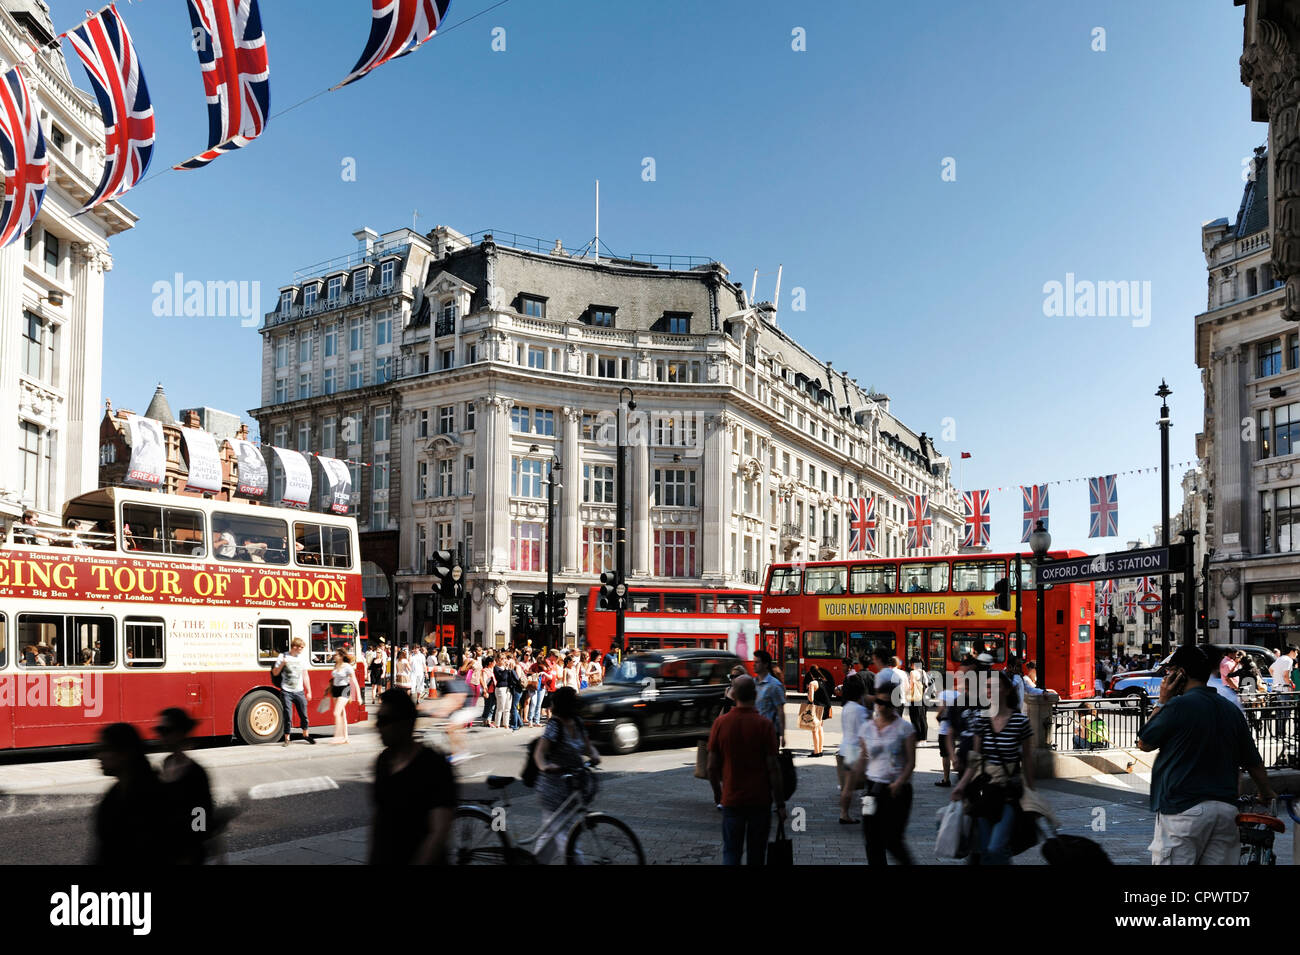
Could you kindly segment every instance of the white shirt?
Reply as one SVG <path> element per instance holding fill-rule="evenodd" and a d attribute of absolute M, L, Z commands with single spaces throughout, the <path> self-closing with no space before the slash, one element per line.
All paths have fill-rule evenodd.
<path fill-rule="evenodd" d="M 1282 654 L 1269 666 L 1269 671 L 1272 677 L 1274 690 L 1286 689 L 1287 685 L 1287 678 L 1293 667 L 1294 662 L 1288 654 Z"/>
<path fill-rule="evenodd" d="M 839 751 L 845 765 L 851 767 L 861 755 L 860 741 L 859 737 L 861 732 L 863 722 L 867 719 L 867 712 L 864 706 L 856 702 L 848 702 L 843 706 L 841 714 L 841 743 Z"/>
<path fill-rule="evenodd" d="M 951 708 L 955 706 L 959 696 L 958 690 L 953 689 L 941 691 L 939 698 L 940 707 L 944 707 Z M 950 723 L 946 718 L 940 720 L 938 732 L 941 735 L 950 735 L 951 729 Z"/>
<path fill-rule="evenodd" d="M 859 735 L 860 745 L 865 747 L 868 758 L 866 770 L 867 779 L 875 782 L 891 783 L 900 777 L 906 761 L 906 740 L 916 732 L 910 721 L 897 716 L 883 732 L 877 727 L 874 719 L 866 719 Z"/>

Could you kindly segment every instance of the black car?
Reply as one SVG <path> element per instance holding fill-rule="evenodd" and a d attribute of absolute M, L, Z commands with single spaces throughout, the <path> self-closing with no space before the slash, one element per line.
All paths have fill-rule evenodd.
<path fill-rule="evenodd" d="M 708 736 L 714 719 L 721 711 L 732 668 L 743 662 L 737 655 L 723 651 L 696 649 L 667 649 L 627 654 L 620 665 L 606 673 L 602 684 L 581 693 L 581 716 L 589 735 L 598 747 L 622 754 L 634 752 L 644 739 L 668 738 L 690 740 Z"/>

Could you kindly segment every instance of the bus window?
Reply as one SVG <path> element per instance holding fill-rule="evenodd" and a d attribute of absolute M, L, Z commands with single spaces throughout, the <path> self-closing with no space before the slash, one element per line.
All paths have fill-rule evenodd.
<path fill-rule="evenodd" d="M 843 567 L 811 567 L 806 570 L 804 584 L 806 594 L 815 595 L 837 595 L 846 593 L 847 575 L 847 569 Z"/>
<path fill-rule="evenodd" d="M 909 666 L 912 660 L 918 658 L 923 658 L 922 649 L 922 631 L 918 630 L 906 630 L 905 637 L 906 651 L 901 663 Z"/>
<path fill-rule="evenodd" d="M 713 614 L 721 612 L 718 608 L 718 595 L 714 594 L 701 594 L 699 600 L 700 613 L 707 614 Z"/>
<path fill-rule="evenodd" d="M 632 612 L 658 612 L 660 595 L 656 593 L 639 593 L 633 592 L 628 594 L 628 602 L 627 611 Z"/>
<path fill-rule="evenodd" d="M 904 593 L 932 593 L 947 591 L 949 566 L 947 562 L 936 562 L 934 563 L 921 563 L 905 565 L 902 569 L 902 588 Z"/>
<path fill-rule="evenodd" d="M 351 656 L 355 653 L 356 628 L 351 624 L 344 622 L 312 622 L 310 629 L 310 646 L 312 663 L 316 665 L 331 665 L 334 652 L 341 649 Z"/>
<path fill-rule="evenodd" d="M 719 609 L 731 614 L 749 614 L 749 600 L 747 596 L 742 595 L 722 598 Z"/>
<path fill-rule="evenodd" d="M 803 635 L 803 656 L 810 657 L 843 660 L 847 649 L 846 635 L 842 632 L 836 631 L 805 631 Z"/>
<path fill-rule="evenodd" d="M 990 561 L 958 561 L 953 564 L 952 588 L 953 592 L 992 592 L 997 581 L 1006 576 L 1005 562 L 1000 560 Z"/>
<path fill-rule="evenodd" d="M 888 657 L 895 655 L 895 638 L 893 634 L 888 632 L 850 632 L 848 641 L 849 657 L 850 662 L 860 663 L 864 668 L 871 665 L 875 649 L 883 649 Z"/>
<path fill-rule="evenodd" d="M 990 655 L 995 663 L 1004 663 L 1006 659 L 1006 642 L 1004 634 L 993 632 L 978 632 L 962 631 L 952 633 L 951 658 L 954 662 L 960 662 L 968 656 Z"/>
<path fill-rule="evenodd" d="M 258 622 L 258 662 L 265 665 L 272 665 L 280 654 L 288 652 L 290 643 L 291 627 L 289 621 L 275 621 L 270 620 Z"/>
<path fill-rule="evenodd" d="M 663 610 L 667 612 L 688 613 L 695 613 L 697 598 L 695 594 L 691 593 L 684 594 L 680 593 L 664 593 L 663 598 Z"/>
<path fill-rule="evenodd" d="M 288 527 L 285 521 L 280 519 L 239 515 L 218 511 L 213 514 L 214 548 L 216 556 L 221 559 L 255 563 L 278 564 L 288 564 Z"/>
<path fill-rule="evenodd" d="M 753 595 L 751 598 L 751 603 L 752 607 L 751 612 L 755 615 L 761 614 L 762 601 L 762 597 L 758 595 Z"/>
<path fill-rule="evenodd" d="M 767 590 L 767 594 L 786 594 L 795 595 L 800 594 L 802 573 L 798 567 L 776 567 L 772 569 Z"/>
<path fill-rule="evenodd" d="M 0 669 L 3 669 L 7 663 L 7 639 L 6 618 L 4 614 L 0 612 Z"/>
<path fill-rule="evenodd" d="M 850 574 L 850 591 L 855 594 L 892 593 L 896 590 L 896 565 L 889 565 L 863 566 L 852 567 Z"/>
<path fill-rule="evenodd" d="M 326 567 L 341 569 L 352 568 L 352 560 L 350 535 L 347 528 L 306 522 L 295 522 L 295 562 L 303 566 Z"/>
<path fill-rule="evenodd" d="M 149 618 L 127 617 L 124 622 L 125 642 L 125 665 L 130 668 L 146 668 L 163 666 L 165 661 L 164 646 L 165 621 L 160 618 Z"/>
<path fill-rule="evenodd" d="M 200 511 L 180 508 L 128 503 L 122 506 L 124 549 L 186 557 L 202 557 L 206 555 L 203 515 Z"/>
<path fill-rule="evenodd" d="M 17 619 L 19 645 L 23 650 L 22 666 L 46 666 L 69 667 L 112 666 L 115 661 L 115 620 L 111 617 L 47 614 L 20 614 Z"/>

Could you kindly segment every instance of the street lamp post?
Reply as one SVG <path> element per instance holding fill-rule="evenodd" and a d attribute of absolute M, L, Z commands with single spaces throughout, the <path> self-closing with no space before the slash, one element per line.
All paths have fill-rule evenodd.
<path fill-rule="evenodd" d="M 1030 537 L 1030 546 L 1035 558 L 1036 608 L 1036 654 L 1040 669 L 1039 675 L 1040 681 L 1039 686 L 1045 689 L 1049 688 L 1046 652 L 1045 627 L 1046 623 L 1045 613 L 1044 586 L 1041 577 L 1041 569 L 1051 545 L 1051 538 L 1042 520 L 1038 520 Z"/>
<path fill-rule="evenodd" d="M 1195 569 L 1193 557 L 1194 549 L 1194 539 L 1198 532 L 1192 528 L 1181 532 L 1181 536 L 1184 540 L 1185 559 L 1183 593 L 1184 601 L 1182 610 L 1183 618 L 1183 642 L 1188 645 L 1196 645 L 1196 626 L 1195 615 L 1196 599 L 1194 582 L 1195 578 Z"/>
<path fill-rule="evenodd" d="M 630 421 L 626 421 L 623 412 L 625 391 L 627 395 L 626 408 L 628 414 L 636 409 L 633 390 L 625 386 L 619 390 L 618 420 L 616 429 L 617 447 L 616 461 L 617 467 L 617 489 L 616 570 L 619 588 L 624 591 L 620 594 L 616 614 L 616 643 L 620 654 L 625 651 L 625 603 L 626 581 L 627 507 L 626 452 L 625 444 L 626 428 Z"/>
<path fill-rule="evenodd" d="M 1169 430 L 1171 426 L 1170 411 L 1166 399 L 1172 392 L 1163 379 L 1155 395 L 1163 399 L 1158 424 L 1160 431 L 1161 471 L 1161 525 L 1162 529 L 1161 546 L 1170 549 L 1170 495 L 1169 472 Z M 1170 586 L 1169 575 L 1167 571 L 1161 577 L 1161 625 L 1162 655 L 1168 655 L 1170 651 Z"/>
<path fill-rule="evenodd" d="M 562 473 L 563 467 L 557 458 L 552 457 L 548 471 L 547 526 L 547 580 L 545 610 L 544 612 L 548 645 L 557 646 L 554 619 L 554 583 L 553 579 L 554 549 L 553 529 L 554 525 L 554 492 L 557 486 L 563 488 L 556 480 L 557 471 Z"/>

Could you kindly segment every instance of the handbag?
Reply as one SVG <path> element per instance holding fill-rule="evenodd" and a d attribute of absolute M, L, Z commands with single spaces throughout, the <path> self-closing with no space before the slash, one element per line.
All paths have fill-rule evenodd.
<path fill-rule="evenodd" d="M 811 730 L 815 725 L 816 721 L 813 709 L 813 705 L 808 702 L 801 704 L 798 717 L 799 725 L 801 728 Z"/>
<path fill-rule="evenodd" d="M 778 821 L 778 827 L 775 840 L 767 845 L 766 864 L 770 866 L 793 866 L 793 841 L 785 836 L 784 821 Z"/>
<path fill-rule="evenodd" d="M 708 758 L 708 745 L 707 741 L 702 740 L 697 743 L 694 777 L 700 779 L 709 779 L 707 770 Z"/>
<path fill-rule="evenodd" d="M 934 850 L 936 858 L 959 860 L 969 854 L 969 834 L 970 818 L 963 812 L 960 802 L 952 801 L 937 811 L 938 827 Z"/>
<path fill-rule="evenodd" d="M 327 695 L 322 695 L 318 704 L 317 705 L 317 712 L 321 714 L 328 712 L 330 705 L 330 697 Z"/>

